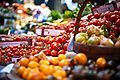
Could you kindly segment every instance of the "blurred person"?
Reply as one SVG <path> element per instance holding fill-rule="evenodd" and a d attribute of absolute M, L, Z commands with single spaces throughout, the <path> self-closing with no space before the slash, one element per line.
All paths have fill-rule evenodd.
<path fill-rule="evenodd" d="M 33 17 L 39 22 L 41 22 L 45 21 L 51 12 L 52 11 L 48 8 L 50 7 L 45 6 L 47 5 L 43 3 L 41 5 L 36 7 L 33 13 Z"/>

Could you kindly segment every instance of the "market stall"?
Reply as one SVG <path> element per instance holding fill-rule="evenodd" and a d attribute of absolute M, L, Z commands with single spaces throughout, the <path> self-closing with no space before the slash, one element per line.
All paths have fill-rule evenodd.
<path fill-rule="evenodd" d="M 106 0 L 99 2 L 100 0 L 90 2 L 90 0 L 79 1 L 79 0 L 72 0 L 79 3 L 78 7 L 73 11 L 66 8 L 65 12 L 60 12 L 55 10 L 51 10 L 44 4 L 37 6 L 33 4 L 22 4 L 14 3 L 12 7 L 15 8 L 15 14 L 17 15 L 13 22 L 9 21 L 5 21 L 4 25 L 8 25 L 7 29 L 8 29 L 9 34 L 1 34 L 0 37 L 0 80 L 120 80 L 120 23 L 120 1 L 111 1 Z M 13 24 L 11 28 L 10 24 Z"/>

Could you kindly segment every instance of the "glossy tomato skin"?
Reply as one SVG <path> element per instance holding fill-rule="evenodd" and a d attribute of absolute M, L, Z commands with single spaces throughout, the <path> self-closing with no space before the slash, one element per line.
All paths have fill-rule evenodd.
<path fill-rule="evenodd" d="M 63 46 L 63 50 L 67 51 L 68 45 L 68 43 L 65 43 Z"/>
<path fill-rule="evenodd" d="M 120 27 L 120 19 L 117 19 L 116 24 L 116 26 Z"/>
<path fill-rule="evenodd" d="M 54 42 L 50 45 L 51 49 L 55 50 L 59 50 L 59 48 L 60 48 L 58 43 L 56 42 Z"/>
<path fill-rule="evenodd" d="M 51 53 L 50 49 L 47 49 L 47 48 L 42 51 L 48 56 L 52 55 L 51 54 Z"/>
<path fill-rule="evenodd" d="M 61 54 L 65 54 L 65 51 L 64 50 L 60 50 L 59 52 L 58 50 L 58 55 Z"/>
<path fill-rule="evenodd" d="M 87 16 L 88 20 L 91 20 L 93 16 L 93 14 L 90 14 Z"/>
<path fill-rule="evenodd" d="M 117 18 L 118 19 L 117 15 L 113 14 L 115 15 L 111 15 L 110 19 L 112 22 L 116 22 Z"/>
<path fill-rule="evenodd" d="M 51 51 L 51 56 L 56 57 L 58 53 L 58 51 L 54 50 Z"/>
<path fill-rule="evenodd" d="M 99 13 L 95 13 L 94 16 L 97 20 L 98 19 L 100 18 L 100 14 Z"/>

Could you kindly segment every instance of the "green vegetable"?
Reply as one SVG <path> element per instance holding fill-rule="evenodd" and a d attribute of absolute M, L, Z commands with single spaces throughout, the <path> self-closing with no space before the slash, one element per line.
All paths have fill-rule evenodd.
<path fill-rule="evenodd" d="M 60 12 L 55 10 L 52 10 L 50 15 L 48 16 L 53 18 L 51 18 L 52 20 L 51 21 L 59 19 L 63 18 L 62 17 L 62 16 Z"/>

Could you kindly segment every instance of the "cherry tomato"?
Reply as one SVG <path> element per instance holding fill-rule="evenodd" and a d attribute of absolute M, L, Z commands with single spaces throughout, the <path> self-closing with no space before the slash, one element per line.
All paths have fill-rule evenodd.
<path fill-rule="evenodd" d="M 48 56 L 50 56 L 51 52 L 50 49 L 46 49 L 48 48 L 44 49 L 44 53 Z"/>
<path fill-rule="evenodd" d="M 100 14 L 99 13 L 95 13 L 94 16 L 97 20 L 98 19 L 100 18 Z"/>
<path fill-rule="evenodd" d="M 110 19 L 112 22 L 116 22 L 117 18 L 118 19 L 117 15 L 111 15 Z"/>
<path fill-rule="evenodd" d="M 58 50 L 58 55 L 61 54 L 65 54 L 65 51 L 64 50 L 60 50 L 59 52 Z"/>
<path fill-rule="evenodd" d="M 53 50 L 51 52 L 51 56 L 56 57 L 58 52 L 59 51 Z"/>
<path fill-rule="evenodd" d="M 50 46 L 51 46 L 51 48 L 55 50 L 59 50 L 59 44 L 57 42 L 53 42 Z"/>
<path fill-rule="evenodd" d="M 116 24 L 116 26 L 120 26 L 120 19 L 117 19 Z"/>

